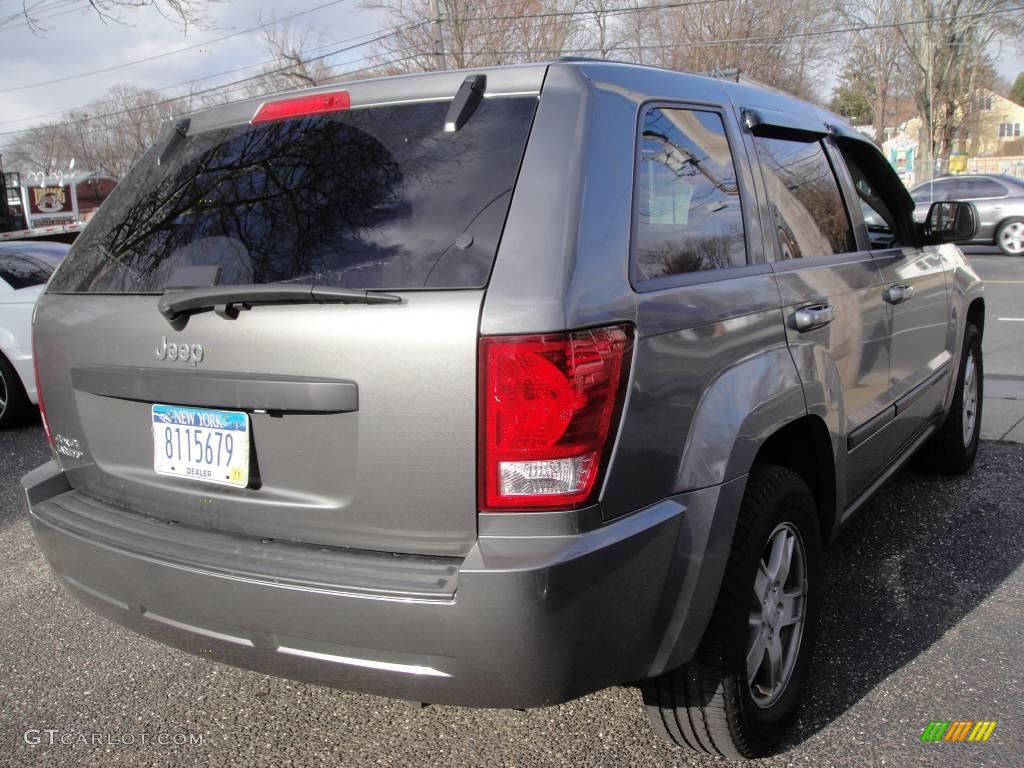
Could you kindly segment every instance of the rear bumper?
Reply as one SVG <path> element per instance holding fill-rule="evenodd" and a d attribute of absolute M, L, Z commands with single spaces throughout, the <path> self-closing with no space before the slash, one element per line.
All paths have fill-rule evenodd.
<path fill-rule="evenodd" d="M 388 556 L 309 547 L 307 557 L 294 545 L 262 551 L 258 541 L 242 541 L 233 549 L 215 537 L 86 499 L 71 489 L 59 467 L 50 462 L 22 480 L 37 541 L 57 576 L 83 603 L 119 624 L 183 650 L 256 671 L 345 689 L 417 701 L 471 706 L 526 707 L 559 703 L 603 687 L 647 678 L 688 660 L 702 634 L 718 591 L 745 479 L 671 498 L 590 532 L 558 536 L 482 538 L 466 558 L 407 558 L 396 568 Z"/>

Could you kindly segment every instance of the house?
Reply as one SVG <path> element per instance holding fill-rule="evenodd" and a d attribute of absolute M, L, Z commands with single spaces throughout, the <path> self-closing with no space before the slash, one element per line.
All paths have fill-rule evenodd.
<path fill-rule="evenodd" d="M 971 157 L 984 157 L 1022 154 L 1024 142 L 1021 141 L 1024 124 L 1024 107 L 988 90 L 979 90 L 971 100 L 970 108 L 960 127 L 959 150 Z"/>
<path fill-rule="evenodd" d="M 986 89 L 980 89 L 963 102 L 967 109 L 958 109 L 956 115 L 959 124 L 948 166 L 939 172 L 1007 173 L 1024 177 L 1024 107 Z M 895 135 L 883 144 L 883 151 L 908 187 L 915 184 L 921 170 L 915 166 L 923 136 L 923 121 L 920 116 L 914 116 L 901 125 Z"/>

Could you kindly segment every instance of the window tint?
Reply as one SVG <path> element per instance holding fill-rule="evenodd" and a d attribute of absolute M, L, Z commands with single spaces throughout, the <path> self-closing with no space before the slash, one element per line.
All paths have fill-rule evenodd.
<path fill-rule="evenodd" d="M 838 140 L 837 145 L 852 181 L 868 231 L 871 247 L 877 249 L 894 247 L 913 241 L 912 206 L 907 200 L 902 182 L 882 155 L 868 145 L 858 141 Z"/>
<path fill-rule="evenodd" d="M 46 259 L 20 255 L 0 255 L 0 277 L 14 289 L 18 289 L 45 284 L 54 270 L 56 264 Z"/>
<path fill-rule="evenodd" d="M 912 199 L 916 202 L 926 202 L 931 200 L 934 194 L 933 186 L 931 183 L 922 185 L 911 192 Z"/>
<path fill-rule="evenodd" d="M 776 138 L 754 137 L 780 244 L 783 259 L 830 255 L 857 250 L 855 240 L 834 172 L 820 142 L 807 142 Z"/>
<path fill-rule="evenodd" d="M 978 198 L 1001 197 L 1006 196 L 1007 192 L 1002 185 L 993 180 L 981 178 L 967 180 L 967 190 L 969 198 Z"/>
<path fill-rule="evenodd" d="M 932 187 L 932 201 L 942 201 L 953 200 L 964 197 L 967 192 L 966 186 L 961 180 L 951 179 L 941 179 L 933 182 Z"/>
<path fill-rule="evenodd" d="M 636 225 L 634 235 L 634 261 L 641 280 L 671 275 L 747 264 L 743 222 L 735 169 L 721 116 L 713 112 L 684 109 L 655 108 L 648 111 L 643 120 L 636 195 Z"/>
<path fill-rule="evenodd" d="M 357 289 L 469 288 L 486 285 L 537 103 L 531 96 L 485 99 L 460 131 L 444 132 L 448 101 L 373 107 L 207 131 L 191 136 L 161 163 L 156 162 L 163 147 L 151 150 L 111 195 L 81 235 L 50 286 L 55 292 L 160 293 L 173 273 L 184 266 L 219 266 L 221 285 L 288 281 Z"/>

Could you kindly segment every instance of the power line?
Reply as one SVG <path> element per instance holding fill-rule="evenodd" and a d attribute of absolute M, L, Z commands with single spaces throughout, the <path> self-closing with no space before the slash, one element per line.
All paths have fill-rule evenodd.
<path fill-rule="evenodd" d="M 237 67 L 217 73 L 168 85 L 154 86 L 152 90 L 164 91 L 171 90 L 262 66 L 275 63 L 276 59 L 267 59 L 260 62 Z M 57 115 L 68 114 L 87 109 L 96 109 L 104 105 L 117 103 L 116 98 L 53 111 L 0 121 L 0 125 L 8 125 L 12 123 L 19 123 Z M 374 35 L 380 32 L 367 32 L 362 34 L 320 45 L 303 52 L 305 54 L 313 53 L 324 49 L 358 40 Z M 392 27 L 384 31 L 402 31 L 401 27 Z M 186 98 L 188 93 L 181 97 Z"/>
<path fill-rule="evenodd" d="M 278 23 L 309 14 L 340 3 L 347 0 L 329 0 L 329 2 L 277 19 L 253 27 L 216 38 L 140 59 L 90 71 L 23 85 L 0 89 L 0 93 L 5 93 L 23 90 L 87 77 L 97 74 L 105 73 L 164 58 L 263 29 Z"/>
<path fill-rule="evenodd" d="M 641 50 L 722 45 L 734 43 L 764 43 L 791 39 L 899 28 L 930 23 L 1005 14 L 1024 11 L 1024 6 L 1009 8 L 906 21 L 824 30 L 815 30 L 805 32 L 699 41 L 685 41 L 673 43 L 625 46 L 618 46 L 613 50 L 620 51 Z M 564 53 L 566 49 L 525 51 L 521 50 L 507 50 L 461 51 L 463 56 L 509 55 L 559 55 Z M 605 49 L 591 47 L 568 49 L 576 52 L 600 52 Z M 517 18 L 531 18 L 528 14 Z"/>
<path fill-rule="evenodd" d="M 413 54 L 385 60 L 366 66 L 346 71 L 324 81 L 321 85 L 329 85 L 340 80 L 345 80 L 355 75 L 382 67 L 399 64 L 422 57 L 424 54 L 418 52 Z M 109 128 L 105 126 L 77 131 L 74 136 L 79 138 L 109 132 Z M 158 105 L 155 103 L 147 106 L 123 110 L 122 113 L 144 111 Z M 51 128 L 64 127 L 70 123 L 55 123 L 43 126 L 45 128 Z M 96 120 L 113 115 L 113 112 L 108 115 L 99 115 L 88 120 Z M 20 133 L 25 131 L 0 133 L 0 137 L 12 133 Z M 358 61 L 367 60 L 372 57 L 367 57 Z M 190 97 L 182 96 L 178 100 Z"/>
<path fill-rule="evenodd" d="M 88 0 L 42 0 L 33 6 L 25 8 L 18 12 L 0 19 L 0 28 L 15 29 L 19 27 L 31 27 L 39 26 L 38 22 L 44 21 L 74 12 L 87 10 L 90 5 Z M 56 10 L 63 6 L 67 7 L 63 10 Z M 45 12 L 48 15 L 37 15 Z"/>
<path fill-rule="evenodd" d="M 734 44 L 762 45 L 790 39 L 860 32 L 987 16 L 1024 10 L 1023 6 L 995 11 L 985 11 L 909 21 L 775 35 L 753 36 L 706 41 L 688 41 L 676 43 L 627 46 L 617 46 L 610 50 L 621 51 L 664 49 L 689 46 L 694 47 Z M 164 99 L 142 107 L 130 108 L 98 116 L 106 118 L 154 108 L 169 103 L 195 97 L 289 70 L 294 64 L 181 96 Z M 569 49 L 485 51 L 462 51 L 463 56 L 482 56 L 515 55 L 524 56 L 559 55 L 567 52 L 606 52 L 604 48 L 570 48 Z M 305 60 L 310 63 L 393 37 L 405 31 L 429 24 L 430 19 L 399 27 L 359 44 L 340 49 Z M 386 66 L 431 56 L 430 52 L 420 52 L 341 74 L 340 78 L 381 66 Z M 687 2 L 666 4 L 656 7 L 617 9 L 623 11 L 653 10 L 663 8 L 699 5 L 723 0 L 702 0 L 702 2 Z M 545 13 L 502 18 L 547 18 L 571 13 Z M 78 125 L 93 119 L 88 117 L 55 124 L 62 126 Z M 0 137 L 32 131 L 34 127 L 0 132 Z M 406 50 L 394 50 L 389 53 L 405 54 Z M 508 31 L 510 27 L 493 32 Z M 209 78 L 200 78 L 187 84 Z"/>
<path fill-rule="evenodd" d="M 477 16 L 463 17 L 456 19 L 442 18 L 442 22 L 449 22 L 456 21 L 460 23 L 471 21 L 490 21 L 582 16 L 610 16 L 627 15 L 633 13 L 643 13 L 661 10 L 710 5 L 726 2 L 733 2 L 733 0 L 687 0 L 683 2 L 675 2 L 642 6 L 624 7 L 604 10 L 592 9 L 565 11 L 554 11 L 530 14 L 495 16 Z"/>
<path fill-rule="evenodd" d="M 135 112 L 150 109 L 187 98 L 192 98 L 236 85 L 285 72 L 295 66 L 290 64 L 286 66 L 195 92 L 182 96 L 166 98 L 141 107 L 130 108 L 104 114 L 102 117 L 107 118 Z M 358 44 L 341 48 L 312 58 L 306 59 L 304 63 L 310 63 L 321 60 L 392 37 L 404 30 L 400 28 Z M 80 118 L 53 124 L 61 126 L 70 126 L 84 123 L 94 118 Z M 29 132 L 37 128 L 34 127 L 0 132 L 0 136 L 14 135 Z M 409 29 L 429 23 L 425 21 L 412 24 Z"/>

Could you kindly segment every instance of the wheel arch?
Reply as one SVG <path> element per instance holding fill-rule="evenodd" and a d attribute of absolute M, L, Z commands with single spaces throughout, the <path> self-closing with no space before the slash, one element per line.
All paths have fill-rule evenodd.
<path fill-rule="evenodd" d="M 829 430 L 822 418 L 813 414 L 809 414 L 788 423 L 777 430 L 763 442 L 754 459 L 754 464 L 783 466 L 796 472 L 807 484 L 815 500 L 823 543 L 828 543 L 834 531 L 837 519 L 837 491 L 835 462 Z"/>
<path fill-rule="evenodd" d="M 985 303 L 983 297 L 978 297 L 973 300 L 968 307 L 966 318 L 968 322 L 972 323 L 977 327 L 982 338 L 984 337 L 985 311 Z"/>

